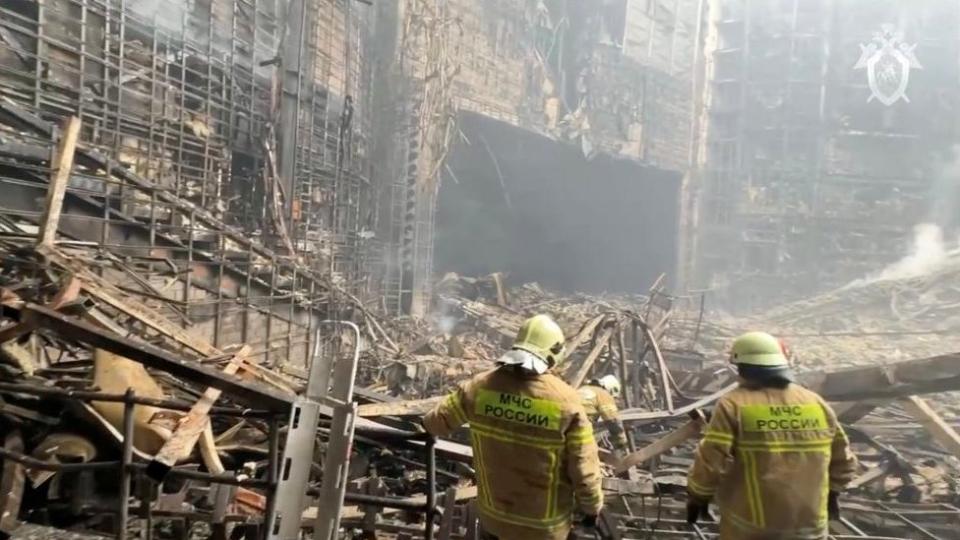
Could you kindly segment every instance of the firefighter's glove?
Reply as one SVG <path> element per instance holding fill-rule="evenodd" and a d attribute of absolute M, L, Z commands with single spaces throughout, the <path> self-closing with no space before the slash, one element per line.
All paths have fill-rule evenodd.
<path fill-rule="evenodd" d="M 709 516 L 708 510 L 709 502 L 693 497 L 689 497 L 686 505 L 687 515 L 687 522 L 690 524 L 696 524 L 701 516 Z"/>
<path fill-rule="evenodd" d="M 828 498 L 827 509 L 829 519 L 834 520 L 839 520 L 840 518 L 839 493 L 831 490 L 828 494 Z"/>
<path fill-rule="evenodd" d="M 590 529 L 596 529 L 598 520 L 598 515 L 586 515 L 581 519 L 580 524 L 583 528 Z"/>

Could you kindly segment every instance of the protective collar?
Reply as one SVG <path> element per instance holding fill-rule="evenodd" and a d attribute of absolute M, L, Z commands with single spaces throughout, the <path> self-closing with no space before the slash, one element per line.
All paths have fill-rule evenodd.
<path fill-rule="evenodd" d="M 524 371 L 533 374 L 541 375 L 545 373 L 549 370 L 549 366 L 546 361 L 531 353 L 520 349 L 513 349 L 500 357 L 496 362 L 499 365 L 504 365 L 515 366 Z"/>
<path fill-rule="evenodd" d="M 790 384 L 794 379 L 792 371 L 786 366 L 768 367 L 743 364 L 737 365 L 738 373 L 742 379 L 748 383 L 748 386 L 763 388 L 783 388 Z"/>

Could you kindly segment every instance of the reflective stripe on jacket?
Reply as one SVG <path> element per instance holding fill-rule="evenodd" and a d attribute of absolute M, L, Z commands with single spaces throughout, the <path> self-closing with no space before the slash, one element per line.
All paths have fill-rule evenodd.
<path fill-rule="evenodd" d="M 593 422 L 601 420 L 604 426 L 613 438 L 613 443 L 617 449 L 626 449 L 628 443 L 625 431 L 619 413 L 616 401 L 608 391 L 601 387 L 592 385 L 584 385 L 578 391 L 582 404 L 589 419 Z"/>
<path fill-rule="evenodd" d="M 795 384 L 782 388 L 754 388 L 741 381 L 741 386 L 720 399 L 697 451 L 695 461 L 688 475 L 688 490 L 692 496 L 706 501 L 715 497 L 721 513 L 721 538 L 738 540 L 758 538 L 798 539 L 824 538 L 827 531 L 827 496 L 829 490 L 841 491 L 856 473 L 856 459 L 849 447 L 849 442 L 832 409 L 819 395 Z"/>
<path fill-rule="evenodd" d="M 463 424 L 469 424 L 478 485 L 478 504 L 483 529 L 504 540 L 522 539 L 565 540 L 570 529 L 575 500 L 584 514 L 597 515 L 602 505 L 601 478 L 598 453 L 591 427 L 576 392 L 559 378 L 551 374 L 529 375 L 507 366 L 480 374 L 461 385 L 424 418 L 424 426 L 433 435 L 444 436 Z"/>

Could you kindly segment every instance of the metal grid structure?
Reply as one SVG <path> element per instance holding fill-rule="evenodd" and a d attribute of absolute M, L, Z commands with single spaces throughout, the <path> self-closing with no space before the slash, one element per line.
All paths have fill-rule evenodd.
<path fill-rule="evenodd" d="M 0 215 L 11 220 L 6 234 L 23 235 L 39 215 L 34 199 L 42 194 L 51 171 L 44 163 L 54 135 L 43 124 L 73 114 L 82 120 L 81 144 L 120 166 L 113 172 L 88 168 L 75 171 L 69 184 L 63 242 L 95 247 L 102 255 L 127 261 L 127 279 L 151 285 L 153 293 L 142 300 L 172 310 L 183 324 L 211 334 L 213 343 L 253 342 L 269 361 L 307 362 L 313 315 L 342 308 L 348 296 L 329 294 L 365 295 L 375 286 L 366 267 L 377 268 L 377 251 L 364 243 L 364 220 L 370 211 L 367 140 L 371 124 L 368 108 L 370 77 L 365 48 L 368 20 L 365 6 L 345 0 L 307 0 L 305 40 L 310 68 L 297 103 L 297 140 L 293 178 L 282 181 L 276 175 L 279 96 L 274 80 L 285 39 L 286 3 L 275 0 L 212 0 L 157 2 L 150 0 L 52 0 L 40 3 L 16 0 L 0 5 L 0 90 L 7 115 L 36 115 L 32 130 L 15 121 L 4 122 L 0 190 L 9 195 L 0 205 Z M 291 237 L 296 252 L 291 253 L 283 237 Z"/>
<path fill-rule="evenodd" d="M 793 298 L 841 286 L 883 268 L 908 253 L 911 227 L 930 216 L 930 191 L 945 164 L 944 157 L 957 139 L 957 101 L 951 89 L 960 68 L 955 58 L 960 47 L 955 29 L 960 13 L 955 1 L 929 2 L 917 5 L 891 1 L 862 4 L 844 0 L 794 1 L 774 3 L 749 0 L 722 0 L 713 2 L 711 27 L 715 35 L 700 224 L 698 286 L 711 287 L 735 309 L 762 308 L 769 298 Z M 925 58 L 926 69 L 911 72 L 908 99 L 888 107 L 870 98 L 866 72 L 854 69 L 862 48 L 888 23 L 903 31 L 906 45 L 919 44 L 916 53 Z"/>
<path fill-rule="evenodd" d="M 400 29 L 395 43 L 393 71 L 389 82 L 399 97 L 390 103 L 388 114 L 395 124 L 388 134 L 395 143 L 385 168 L 393 179 L 390 184 L 389 236 L 394 253 L 387 271 L 385 297 L 388 313 L 422 316 L 429 312 L 433 271 L 433 244 L 436 197 L 441 167 L 454 137 L 455 111 L 454 86 L 462 56 L 458 45 L 453 38 L 460 27 L 453 4 L 437 0 L 404 0 L 392 8 L 392 18 Z"/>

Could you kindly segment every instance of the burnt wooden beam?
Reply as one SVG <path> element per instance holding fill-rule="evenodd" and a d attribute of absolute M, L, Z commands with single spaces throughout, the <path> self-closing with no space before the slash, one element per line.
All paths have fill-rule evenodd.
<path fill-rule="evenodd" d="M 201 436 L 202 432 L 209 426 L 209 414 L 214 404 L 221 394 L 221 389 L 209 386 L 184 418 L 180 419 L 175 430 L 147 467 L 147 475 L 160 482 L 178 462 L 189 457 Z M 241 362 L 244 358 L 248 357 L 251 351 L 250 346 L 244 345 L 233 357 L 221 373 L 228 375 L 234 375 L 240 370 Z"/>
<path fill-rule="evenodd" d="M 960 352 L 939 356 L 880 365 L 871 365 L 831 371 L 814 371 L 797 374 L 797 382 L 816 392 L 830 402 L 853 402 L 873 400 L 895 399 L 909 396 L 960 390 Z M 625 421 L 652 421 L 681 416 L 694 408 L 708 406 L 734 388 L 735 383 L 717 392 L 673 411 L 650 411 L 639 409 L 627 409 L 621 412 L 621 418 Z"/>
<path fill-rule="evenodd" d="M 0 120 L 14 127 L 23 128 L 32 130 L 41 135 L 48 137 L 53 136 L 55 125 L 44 120 L 25 109 L 11 98 L 5 96 L 0 99 Z"/>
<path fill-rule="evenodd" d="M 887 477 L 890 473 L 890 463 L 884 463 L 871 468 L 866 472 L 857 477 L 847 485 L 846 489 L 852 491 L 880 481 Z"/>
<path fill-rule="evenodd" d="M 696 409 L 708 407 L 721 397 L 736 388 L 739 383 L 733 383 L 721 389 L 692 403 L 677 408 L 672 411 L 650 411 L 642 408 L 628 409 L 622 410 L 620 416 L 622 421 L 627 422 L 650 422 L 662 420 L 674 417 L 681 417 L 689 414 Z"/>
<path fill-rule="evenodd" d="M 569 384 L 574 388 L 581 386 L 587 375 L 597 359 L 609 342 L 615 330 L 615 326 L 610 326 L 603 330 L 596 342 L 593 348 L 584 360 L 578 364 L 572 363 L 567 371 Z"/>
<path fill-rule="evenodd" d="M 230 398 L 251 407 L 280 411 L 287 411 L 293 402 L 293 396 L 280 393 L 257 383 L 246 381 L 237 376 L 224 373 L 193 360 L 180 357 L 152 345 L 123 337 L 85 322 L 35 304 L 26 304 L 22 316 L 28 320 L 35 321 L 38 327 L 48 328 L 63 336 L 118 354 L 151 368 L 160 370 L 187 381 L 215 388 L 228 394 Z"/>
<path fill-rule="evenodd" d="M 663 454 L 693 438 L 699 435 L 706 424 L 706 417 L 696 408 L 691 414 L 691 418 L 688 422 L 659 438 L 654 442 L 638 451 L 625 456 L 615 467 L 615 471 L 619 474 Z"/>
<path fill-rule="evenodd" d="M 905 361 L 882 365 L 872 365 L 845 369 L 829 372 L 818 372 L 804 373 L 798 377 L 801 383 L 819 393 L 826 399 L 832 401 L 857 401 L 888 398 L 896 398 L 923 394 L 943 392 L 960 389 L 960 352 L 928 358 Z"/>
<path fill-rule="evenodd" d="M 566 356 L 568 357 L 574 353 L 579 347 L 583 343 L 591 336 L 592 336 L 600 323 L 606 318 L 606 314 L 597 316 L 585 323 L 576 336 L 575 336 L 566 343 Z M 570 372 L 571 376 L 573 373 L 571 370 Z"/>
<path fill-rule="evenodd" d="M 82 121 L 76 116 L 67 117 L 64 125 L 63 134 L 57 147 L 52 173 L 47 193 L 43 216 L 41 220 L 38 235 L 38 243 L 46 245 L 53 245 L 60 219 L 67 186 L 71 173 Z"/>
<path fill-rule="evenodd" d="M 934 440 L 954 456 L 960 458 L 960 435 L 924 400 L 915 396 L 909 396 L 900 400 L 901 404 L 908 413 L 921 423 Z"/>
<path fill-rule="evenodd" d="M 361 417 L 402 416 L 422 416 L 434 408 L 437 404 L 443 400 L 446 396 L 438 396 L 424 399 L 363 404 L 358 406 L 357 414 Z"/>
<path fill-rule="evenodd" d="M 834 407 L 834 409 L 839 421 L 843 424 L 852 424 L 862 419 L 879 407 L 886 404 L 888 400 L 871 400 L 867 401 L 847 402 L 837 403 Z"/>

